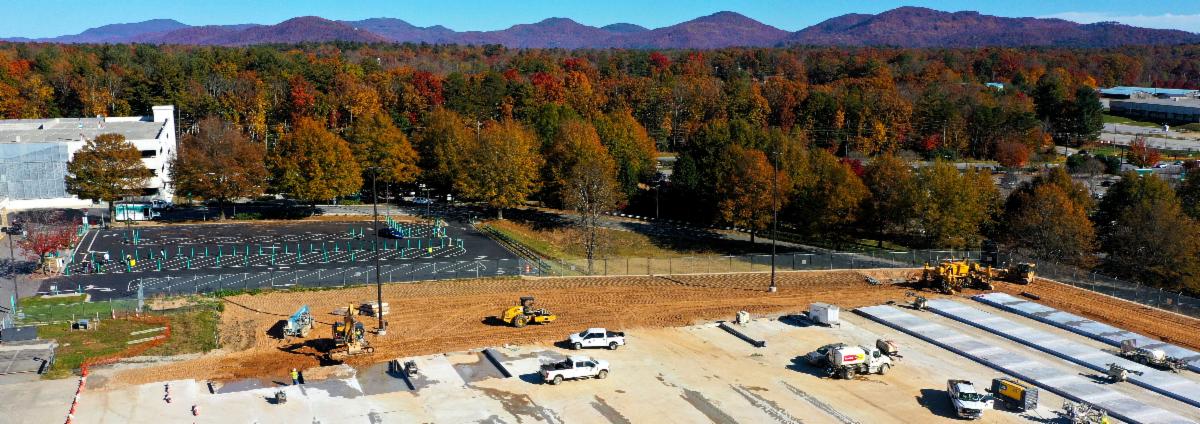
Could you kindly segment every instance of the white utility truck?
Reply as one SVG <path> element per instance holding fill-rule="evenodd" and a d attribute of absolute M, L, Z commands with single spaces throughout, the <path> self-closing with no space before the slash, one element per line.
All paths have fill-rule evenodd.
<path fill-rule="evenodd" d="M 947 384 L 947 391 L 957 416 L 961 418 L 972 419 L 977 419 L 981 418 L 984 410 L 991 408 L 985 400 L 984 394 L 979 392 L 970 381 L 950 379 Z"/>
<path fill-rule="evenodd" d="M 603 379 L 607 377 L 609 370 L 609 363 L 606 361 L 598 360 L 585 356 L 571 356 L 564 360 L 556 362 L 544 364 L 541 367 L 540 373 L 544 381 L 548 382 L 553 385 L 559 384 L 565 379 L 570 379 L 593 378 Z"/>
<path fill-rule="evenodd" d="M 568 338 L 568 342 L 573 350 L 578 350 L 585 348 L 592 348 L 599 347 L 606 348 L 616 351 L 617 347 L 625 345 L 625 337 L 623 332 L 618 332 L 608 331 L 604 328 L 590 328 L 579 333 L 571 334 Z"/>
<path fill-rule="evenodd" d="M 892 359 L 876 348 L 865 346 L 839 346 L 828 349 L 827 362 L 829 375 L 851 380 L 856 374 L 869 374 L 876 373 L 881 375 L 886 373 L 892 365 Z"/>

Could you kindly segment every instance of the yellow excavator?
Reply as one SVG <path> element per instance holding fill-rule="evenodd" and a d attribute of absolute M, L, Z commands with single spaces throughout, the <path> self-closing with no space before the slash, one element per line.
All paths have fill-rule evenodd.
<path fill-rule="evenodd" d="M 348 306 L 343 322 L 335 322 L 332 326 L 332 337 L 335 346 L 326 354 L 327 359 L 334 361 L 341 361 L 351 356 L 373 353 L 374 349 L 365 338 L 366 331 L 363 323 L 354 319 L 354 306 Z"/>
<path fill-rule="evenodd" d="M 520 297 L 520 305 L 507 308 L 502 313 L 500 317 L 503 322 L 508 323 L 515 327 L 520 328 L 530 323 L 547 323 L 556 320 L 557 316 L 543 309 L 533 309 L 534 297 Z"/>

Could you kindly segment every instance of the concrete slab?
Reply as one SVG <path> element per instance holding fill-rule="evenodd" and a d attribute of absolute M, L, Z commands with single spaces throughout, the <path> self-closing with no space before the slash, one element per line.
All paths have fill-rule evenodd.
<path fill-rule="evenodd" d="M 1125 395 L 1092 383 L 1076 374 L 1068 373 L 1019 353 L 987 343 L 959 331 L 929 321 L 890 305 L 881 305 L 856 309 L 856 311 L 870 318 L 926 341 L 980 362 L 1070 399 L 1089 403 L 1105 410 L 1114 417 L 1132 423 L 1195 423 L 1176 414 L 1141 402 Z"/>
<path fill-rule="evenodd" d="M 1129 370 L 1141 372 L 1142 375 L 1131 374 L 1129 381 L 1140 386 L 1169 397 L 1200 408 L 1200 383 L 1163 371 L 1142 365 L 1101 350 L 1043 331 L 1020 324 L 983 310 L 949 299 L 934 299 L 929 301 L 928 307 L 931 311 L 958 321 L 983 329 L 1102 373 L 1108 369 L 1107 363 L 1115 363 Z"/>
<path fill-rule="evenodd" d="M 973 296 L 975 300 L 1061 328 L 1119 347 L 1123 340 L 1134 339 L 1139 346 L 1163 349 L 1170 356 L 1186 361 L 1190 370 L 1200 373 L 1200 353 L 1186 348 L 1167 343 L 1136 333 L 1092 320 L 1035 302 L 1020 298 L 1004 293 L 997 292 Z"/>

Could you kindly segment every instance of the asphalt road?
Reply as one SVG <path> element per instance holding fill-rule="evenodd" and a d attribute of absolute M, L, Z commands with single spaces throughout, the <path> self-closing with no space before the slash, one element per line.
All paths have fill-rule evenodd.
<path fill-rule="evenodd" d="M 83 291 L 98 300 L 136 296 L 140 285 L 144 295 L 193 293 L 227 289 L 285 287 L 294 285 L 321 286 L 369 283 L 373 281 L 375 258 L 379 262 L 383 279 L 389 281 L 421 280 L 526 273 L 526 264 L 506 249 L 461 221 L 450 221 L 442 238 L 428 225 L 409 225 L 410 237 L 400 240 L 375 237 L 369 223 L 302 221 L 293 223 L 178 225 L 137 229 L 135 243 L 133 231 L 118 227 L 88 232 L 74 255 L 70 274 L 43 281 L 39 292 Z M 108 253 L 110 261 L 103 264 L 103 253 Z M 136 258 L 130 263 L 121 258 Z"/>

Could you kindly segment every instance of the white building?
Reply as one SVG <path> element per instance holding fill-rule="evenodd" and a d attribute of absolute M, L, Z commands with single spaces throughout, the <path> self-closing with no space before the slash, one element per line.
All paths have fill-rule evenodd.
<path fill-rule="evenodd" d="M 44 208 L 71 208 L 93 206 L 90 199 L 80 199 L 66 192 L 65 181 L 67 162 L 90 140 L 101 134 L 114 133 L 121 134 L 141 152 L 143 164 L 154 173 L 140 196 L 128 200 L 145 201 L 159 199 L 171 201 L 173 195 L 169 174 L 169 160 L 176 153 L 177 138 L 173 106 L 153 106 L 151 116 L 0 120 L 0 199 L 8 198 L 8 208 L 14 210 Z"/>

